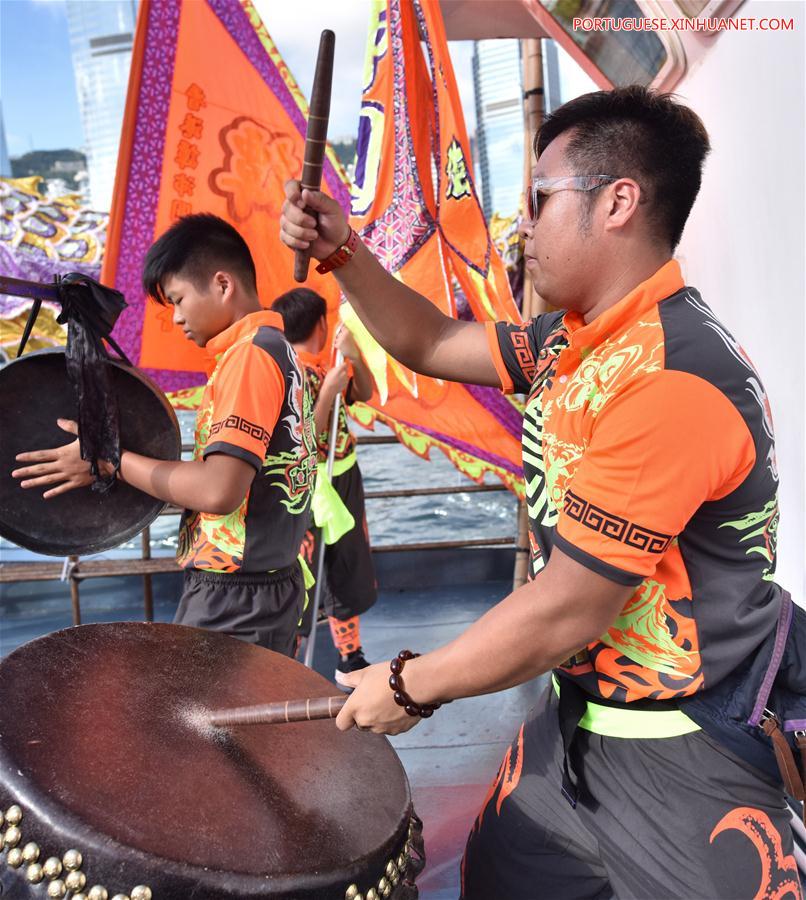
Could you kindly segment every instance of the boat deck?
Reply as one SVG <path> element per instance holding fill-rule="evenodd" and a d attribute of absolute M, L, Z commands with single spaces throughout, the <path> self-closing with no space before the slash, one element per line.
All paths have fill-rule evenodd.
<path fill-rule="evenodd" d="M 466 837 L 509 743 L 540 690 L 539 680 L 491 697 L 479 697 L 453 703 L 392 742 L 408 774 L 416 810 L 424 822 L 428 865 L 418 880 L 422 900 L 455 900 L 459 890 L 459 866 Z M 388 659 L 405 646 L 422 653 L 452 640 L 512 588 L 506 577 L 512 558 L 491 565 L 489 555 L 454 551 L 451 555 L 435 552 L 385 557 L 379 564 L 380 597 L 376 606 L 362 617 L 362 640 L 370 660 Z M 0 657 L 28 640 L 71 625 L 68 587 L 58 582 L 4 584 L 0 596 Z M 87 581 L 82 587 L 82 619 L 84 623 L 142 619 L 142 604 L 139 578 Z M 180 577 L 166 574 L 154 579 L 154 620 L 171 621 L 180 589 Z M 315 668 L 332 680 L 336 659 L 326 624 L 319 625 L 315 657 Z M 435 585 L 429 587 L 411 586 L 412 578 Z"/>

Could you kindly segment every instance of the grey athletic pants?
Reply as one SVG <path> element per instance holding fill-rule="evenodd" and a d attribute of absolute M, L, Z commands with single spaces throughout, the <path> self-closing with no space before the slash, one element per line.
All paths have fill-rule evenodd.
<path fill-rule="evenodd" d="M 781 785 L 733 755 L 700 730 L 674 737 L 643 739 L 604 736 L 578 728 L 570 750 L 572 769 L 579 775 L 580 797 L 575 809 L 560 791 L 564 750 L 558 722 L 558 698 L 549 687 L 512 744 L 469 837 L 462 866 L 462 900 L 571 900 L 689 898 L 737 900 L 801 900 L 801 891 L 787 809 Z"/>

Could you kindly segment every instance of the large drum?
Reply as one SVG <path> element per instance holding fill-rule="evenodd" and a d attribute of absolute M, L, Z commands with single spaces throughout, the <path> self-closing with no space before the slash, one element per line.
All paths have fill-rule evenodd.
<path fill-rule="evenodd" d="M 333 686 L 322 677 L 282 655 L 215 633 L 167 624 L 115 623 L 82 626 L 47 635 L 18 649 L 0 663 L 0 809 L 4 814 L 4 852 L 0 854 L 0 896 L 39 897 L 61 896 L 70 887 L 92 897 L 169 900 L 235 898 L 366 900 L 415 898 L 412 855 L 419 833 L 405 773 L 386 738 L 356 731 L 339 732 L 332 720 L 215 729 L 207 724 L 207 710 L 333 694 Z M 29 889 L 27 878 L 41 882 Z"/>
<path fill-rule="evenodd" d="M 75 439 L 57 426 L 56 418 L 78 418 L 75 393 L 67 375 L 64 350 L 54 349 L 27 354 L 0 369 L 0 536 L 33 551 L 58 556 L 91 554 L 115 547 L 136 535 L 157 516 L 166 504 L 120 481 L 105 493 L 80 488 L 45 501 L 42 489 L 22 490 L 10 472 L 21 465 L 14 460 L 19 452 L 59 446 Z M 181 439 L 175 414 L 163 393 L 142 372 L 110 359 L 112 382 L 119 406 L 121 447 L 154 458 L 174 460 L 180 457 Z"/>

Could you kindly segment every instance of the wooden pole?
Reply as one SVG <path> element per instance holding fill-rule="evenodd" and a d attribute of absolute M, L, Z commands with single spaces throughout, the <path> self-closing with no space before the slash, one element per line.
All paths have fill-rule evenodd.
<path fill-rule="evenodd" d="M 80 597 L 79 584 L 74 572 L 75 568 L 78 563 L 78 556 L 68 556 L 68 577 L 71 596 L 72 616 L 74 626 L 81 625 Z"/>
<path fill-rule="evenodd" d="M 544 102 L 542 38 L 521 40 L 521 54 L 523 70 L 524 104 L 524 187 L 527 191 L 531 181 L 534 162 L 533 139 L 543 120 L 545 109 Z M 526 501 L 518 504 L 517 526 L 517 545 L 513 575 L 513 590 L 521 586 L 527 581 L 530 554 L 528 512 Z M 535 291 L 529 272 L 524 272 L 522 314 L 525 322 L 547 309 L 545 303 Z"/>
<path fill-rule="evenodd" d="M 151 574 L 144 574 L 143 581 L 144 617 L 147 622 L 153 622 L 153 586 Z M 146 560 L 151 559 L 150 532 L 150 526 L 146 526 L 141 535 L 142 559 Z"/>
<path fill-rule="evenodd" d="M 531 183 L 533 166 L 535 162 L 533 147 L 534 137 L 545 117 L 543 71 L 542 38 L 522 40 L 521 44 L 523 68 L 524 100 L 524 128 L 525 142 L 524 165 L 524 186 L 526 190 Z M 529 274 L 525 272 L 524 285 L 523 316 L 526 321 L 544 311 L 548 308 L 545 303 L 534 290 Z"/>

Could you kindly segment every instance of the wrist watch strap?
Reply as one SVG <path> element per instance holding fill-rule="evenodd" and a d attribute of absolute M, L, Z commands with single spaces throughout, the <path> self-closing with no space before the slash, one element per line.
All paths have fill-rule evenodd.
<path fill-rule="evenodd" d="M 344 265 L 351 260 L 359 244 L 360 239 L 356 231 L 351 228 L 350 233 L 346 241 L 331 254 L 327 257 L 316 267 L 316 271 L 321 274 L 325 274 Z"/>

